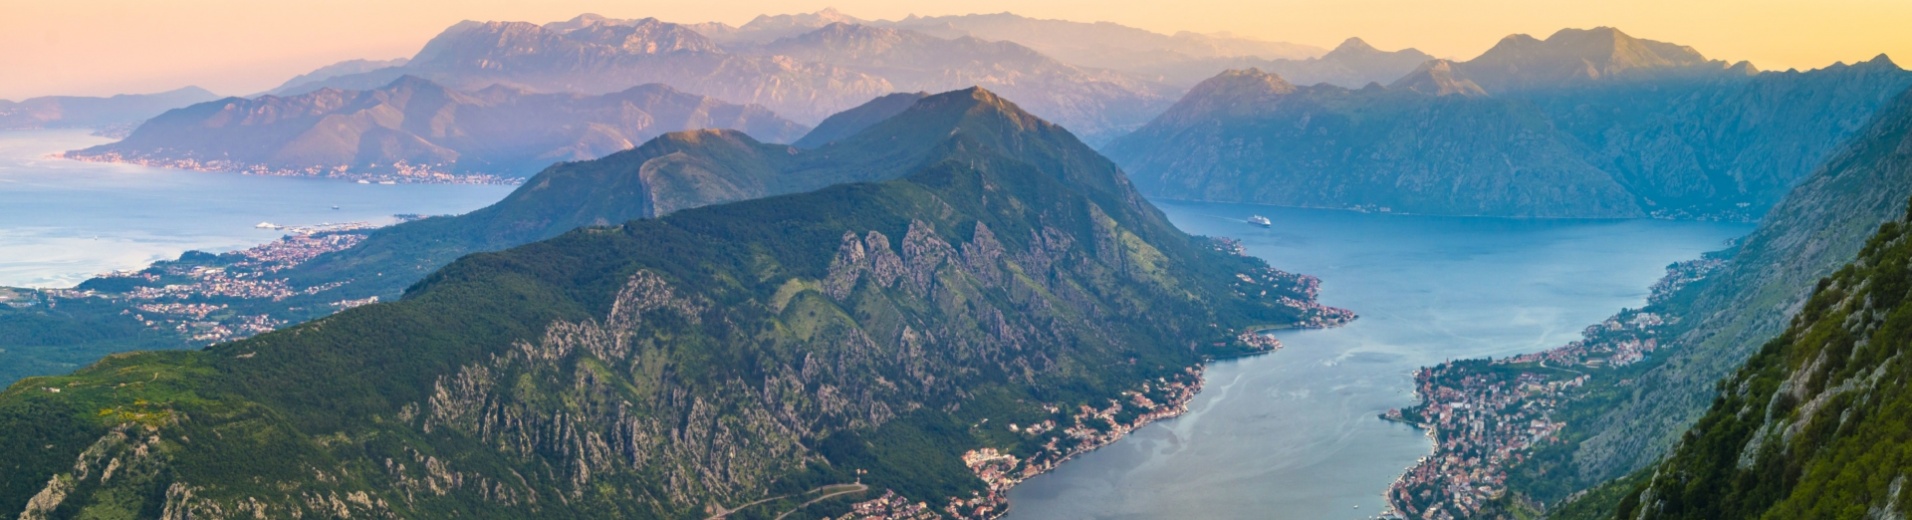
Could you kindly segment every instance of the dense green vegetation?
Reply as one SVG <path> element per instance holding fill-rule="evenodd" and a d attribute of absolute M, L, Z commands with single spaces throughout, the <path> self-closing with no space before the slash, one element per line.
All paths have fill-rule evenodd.
<path fill-rule="evenodd" d="M 917 161 L 889 180 L 688 210 L 614 227 L 590 227 L 505 251 L 470 255 L 424 278 L 396 302 L 360 307 L 302 325 L 200 351 L 120 354 L 68 376 L 28 378 L 0 398 L 0 512 L 25 511 L 25 517 L 115 517 L 166 511 L 205 515 L 325 515 L 702 518 L 715 508 L 781 496 L 737 515 L 764 518 L 796 507 L 806 490 L 856 480 L 935 504 L 982 489 L 957 457 L 980 446 L 1028 454 L 1039 438 L 1010 432 L 1004 423 L 1059 419 L 1081 404 L 1104 406 L 1120 392 L 1216 355 L 1238 352 L 1233 333 L 1250 324 L 1293 323 L 1309 317 L 1304 289 L 1267 277 L 1245 282 L 1236 275 L 1268 272 L 1261 262 L 1180 232 L 1130 188 L 1120 171 L 1071 136 L 982 90 L 941 94 L 879 126 Z M 853 495 L 799 509 L 796 518 L 842 511 Z M 682 156 L 694 156 L 706 134 L 674 135 Z M 740 161 L 754 150 L 786 158 L 786 148 L 742 148 Z"/>
<path fill-rule="evenodd" d="M 96 361 L 105 354 L 122 351 L 184 348 L 187 344 L 185 338 L 171 332 L 150 330 L 139 323 L 120 314 L 124 306 L 101 300 L 71 300 L 52 307 L 41 304 L 16 307 L 0 305 L 0 338 L 6 338 L 0 345 L 0 382 L 9 382 L 30 376 L 68 372 Z"/>
<path fill-rule="evenodd" d="M 1721 382 L 1712 407 L 1684 437 L 1678 448 L 1614 507 L 1614 518 L 1876 518 L 1902 516 L 1912 504 L 1912 496 L 1901 495 L 1912 437 L 1906 417 L 1912 416 L 1912 361 L 1905 354 L 1912 345 L 1912 300 L 1912 221 L 1900 220 L 1883 225 L 1851 264 L 1822 281 L 1786 331 L 1760 349 L 1735 376 Z"/>

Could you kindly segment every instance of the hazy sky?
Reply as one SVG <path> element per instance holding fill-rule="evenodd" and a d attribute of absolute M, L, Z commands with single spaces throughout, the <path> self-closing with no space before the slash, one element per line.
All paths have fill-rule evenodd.
<path fill-rule="evenodd" d="M 267 89 L 297 74 L 343 59 L 408 57 L 438 31 L 462 19 L 549 22 L 588 12 L 623 18 L 653 17 L 678 22 L 722 21 L 736 26 L 761 13 L 810 12 L 833 6 L 856 17 L 890 19 L 914 13 L 927 15 L 1010 11 L 1033 17 L 1114 22 L 1162 32 L 1222 32 L 1329 47 L 1351 35 L 1385 49 L 1413 46 L 1440 57 L 1471 58 L 1507 34 L 1522 32 L 1542 37 L 1564 27 L 1614 26 L 1636 36 L 1690 45 L 1716 60 L 1749 60 L 1764 69 L 1808 68 L 1866 59 L 1881 53 L 1912 58 L 1912 0 L 1334 0 L 813 0 L 595 1 L 591 0 L 0 0 L 0 100 L 52 94 L 95 95 L 166 90 L 194 83 L 223 94 L 248 94 Z"/>

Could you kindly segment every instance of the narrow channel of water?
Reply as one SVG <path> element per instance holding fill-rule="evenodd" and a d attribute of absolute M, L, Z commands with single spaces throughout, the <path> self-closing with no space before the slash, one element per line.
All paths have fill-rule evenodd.
<path fill-rule="evenodd" d="M 1643 305 L 1649 285 L 1663 275 L 1665 265 L 1723 247 L 1726 240 L 1750 232 L 1752 225 L 1644 220 L 1526 220 L 1404 216 L 1227 204 L 1157 202 L 1175 224 L 1190 233 L 1241 238 L 1248 251 L 1280 268 L 1323 278 L 1322 302 L 1355 310 L 1362 318 L 1341 329 L 1281 333 L 1287 349 L 1273 354 L 1215 364 L 1188 414 L 1143 428 L 1123 440 L 1022 484 L 1012 491 L 1010 520 L 1203 518 L 1208 519 L 1301 519 L 1369 518 L 1381 511 L 1384 488 L 1432 447 L 1420 430 L 1378 420 L 1379 412 L 1413 403 L 1411 371 L 1449 359 L 1504 355 L 1548 349 L 1578 338 L 1580 330 L 1624 307 Z M 1244 222 L 1253 213 L 1271 218 L 1273 229 L 1259 229 Z"/>

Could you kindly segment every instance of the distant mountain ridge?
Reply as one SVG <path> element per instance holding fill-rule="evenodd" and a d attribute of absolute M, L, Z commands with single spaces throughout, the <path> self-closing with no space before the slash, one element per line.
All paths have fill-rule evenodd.
<path fill-rule="evenodd" d="M 1297 60 L 1318 57 L 1327 50 L 1312 46 L 1252 39 L 1226 35 L 1208 35 L 1183 31 L 1170 35 L 1104 22 L 1092 23 L 1032 18 L 1006 12 L 1002 13 L 922 17 L 914 15 L 893 21 L 865 22 L 869 24 L 910 29 L 946 38 L 970 36 L 986 40 L 1016 42 L 1071 65 L 1154 75 L 1176 64 L 1211 62 L 1224 59 Z M 1203 78 L 1221 68 L 1198 73 Z M 1181 83 L 1181 79 L 1167 79 L 1171 83 Z"/>
<path fill-rule="evenodd" d="M 1392 89 L 1378 86 L 1355 90 L 1329 85 L 1296 87 L 1276 75 L 1252 69 L 1225 73 L 1192 89 L 1187 97 L 1142 130 L 1111 143 L 1104 151 L 1129 171 L 1142 192 L 1168 198 L 1334 207 L 1413 213 L 1547 217 L 1636 217 L 1644 214 L 1620 184 L 1579 157 L 1567 139 L 1530 105 L 1505 99 L 1460 95 L 1438 96 L 1416 90 L 1412 81 Z"/>
<path fill-rule="evenodd" d="M 552 163 L 590 159 L 620 151 L 666 132 L 702 128 L 733 128 L 774 141 L 792 141 L 808 129 L 759 106 L 736 105 L 658 85 L 645 85 L 606 95 L 536 94 L 506 87 L 493 87 L 477 92 L 460 92 L 414 76 L 405 76 L 377 89 L 364 91 L 325 89 L 290 97 L 231 98 L 167 112 L 142 125 L 123 141 L 72 152 L 73 157 L 210 165 L 216 168 L 286 170 L 322 175 L 332 173 L 408 175 L 407 168 L 454 174 L 482 174 L 508 179 L 525 177 Z"/>
<path fill-rule="evenodd" d="M 1453 62 L 1446 60 L 1432 60 L 1422 65 L 1414 71 L 1390 84 L 1387 88 L 1406 90 L 1434 96 L 1454 95 L 1476 97 L 1483 97 L 1488 95 L 1483 88 L 1454 69 Z"/>
<path fill-rule="evenodd" d="M 1749 73 L 1751 67 L 1706 60 L 1690 48 L 1631 37 L 1610 28 L 1562 31 L 1544 41 L 1516 34 L 1473 61 L 1429 61 L 1384 87 L 1283 91 L 1195 88 L 1154 122 L 1103 147 L 1152 195 L 1176 198 L 1468 215 L 1587 217 L 1654 216 L 1668 218 L 1755 220 L 1901 90 L 1912 87 L 1912 74 L 1885 58 L 1805 72 Z M 1521 188 L 1516 179 L 1536 179 L 1564 167 L 1580 173 Z M 1235 70 L 1210 81 L 1243 79 Z M 1498 137 L 1467 143 L 1471 133 Z"/>
<path fill-rule="evenodd" d="M 1082 69 L 1058 62 L 1020 45 L 967 38 L 938 38 L 903 29 L 861 25 L 844 16 L 766 17 L 746 26 L 754 36 L 742 37 L 713 25 L 691 26 L 646 19 L 624 21 L 589 14 L 566 21 L 541 25 L 519 22 L 461 22 L 438 35 L 404 65 L 334 77 L 301 87 L 362 89 L 387 83 L 399 75 L 416 75 L 457 89 L 476 90 L 496 84 L 547 92 L 615 92 L 637 84 L 656 83 L 735 102 L 759 104 L 806 125 L 880 95 L 900 91 L 933 90 L 981 86 L 1012 94 L 1033 112 L 1058 121 L 1096 143 L 1141 124 L 1169 100 L 1162 86 L 1114 72 Z M 826 19 L 837 21 L 811 28 Z"/>
<path fill-rule="evenodd" d="M 408 62 L 409 58 L 397 58 L 385 60 L 354 59 L 331 64 L 290 79 L 266 93 L 303 91 L 310 85 L 320 83 L 341 76 L 352 75 L 399 67 Z"/>
<path fill-rule="evenodd" d="M 216 99 L 217 95 L 198 87 L 185 87 L 175 90 L 151 94 L 125 94 L 106 97 L 54 96 L 37 97 L 19 101 L 0 100 L 0 130 L 21 130 L 47 128 L 121 128 L 132 125 L 171 109 Z"/>
<path fill-rule="evenodd" d="M 1725 62 L 1707 59 L 1691 47 L 1633 37 L 1612 27 L 1597 27 L 1592 29 L 1562 29 L 1543 41 L 1524 34 L 1509 35 L 1478 57 L 1458 64 L 1459 69 L 1477 81 L 1490 92 L 1506 92 L 1573 85 L 1579 83 L 1635 79 L 1662 79 L 1674 77 L 1702 77 L 1726 74 L 1747 75 L 1757 71 L 1744 64 L 1736 67 Z"/>

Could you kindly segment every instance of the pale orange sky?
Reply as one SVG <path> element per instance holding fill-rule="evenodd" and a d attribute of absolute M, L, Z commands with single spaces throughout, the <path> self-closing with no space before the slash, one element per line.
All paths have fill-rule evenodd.
<path fill-rule="evenodd" d="M 1749 60 L 1764 69 L 1817 68 L 1838 61 L 1853 62 L 1883 53 L 1912 58 L 1912 1 L 1904 0 L 1443 0 L 963 0 L 687 0 L 657 1 L 548 0 L 534 1 L 468 0 L 0 0 L 0 100 L 52 94 L 89 95 L 158 91 L 194 84 L 225 94 L 247 94 L 271 88 L 292 76 L 342 59 L 408 57 L 436 32 L 462 19 L 549 22 L 589 11 L 620 18 L 655 17 L 672 22 L 722 21 L 736 26 L 761 13 L 810 12 L 832 6 L 859 18 L 893 19 L 912 13 L 928 15 L 1010 11 L 1033 17 L 1114 22 L 1161 32 L 1231 32 L 1252 37 L 1329 47 L 1351 35 L 1385 49 L 1413 46 L 1440 57 L 1471 58 L 1507 34 L 1522 32 L 1542 37 L 1564 27 L 1614 26 L 1636 36 L 1691 45 L 1714 59 Z"/>

